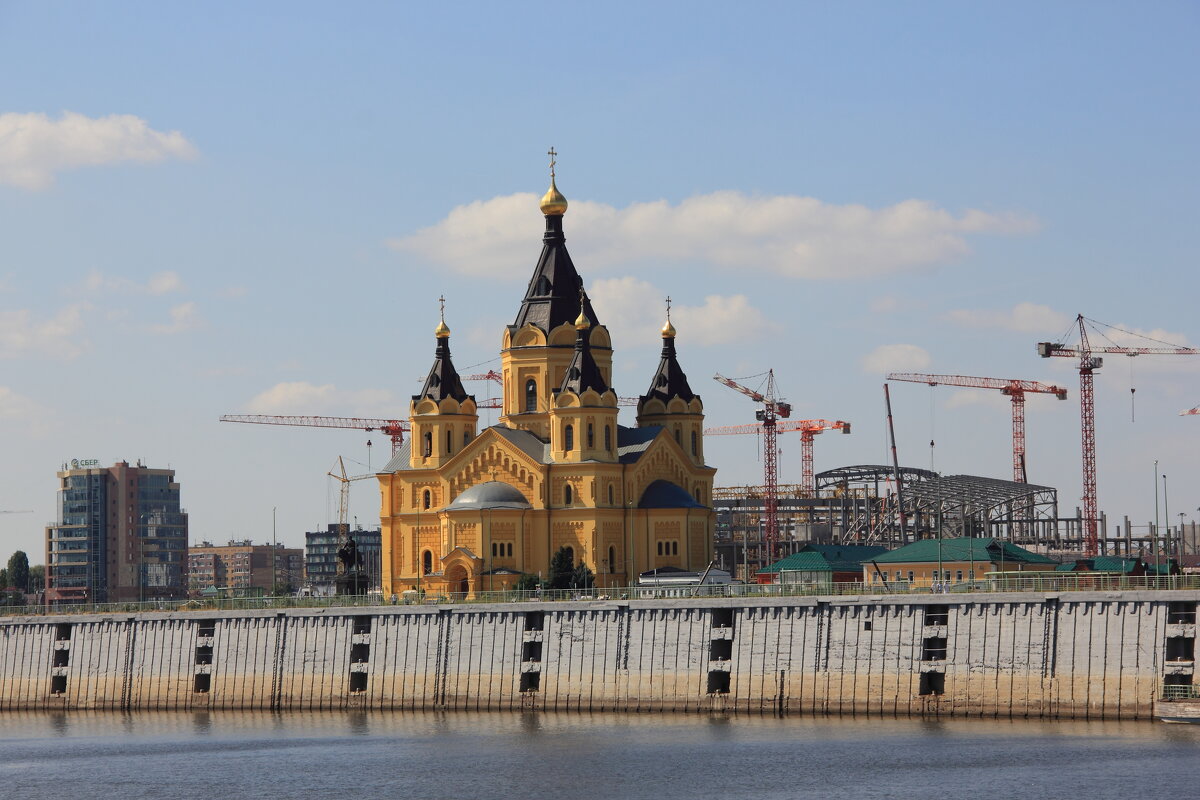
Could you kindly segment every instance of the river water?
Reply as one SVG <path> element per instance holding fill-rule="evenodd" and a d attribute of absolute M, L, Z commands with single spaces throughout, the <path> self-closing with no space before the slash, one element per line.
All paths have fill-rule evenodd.
<path fill-rule="evenodd" d="M 103 800 L 289 798 L 444 800 L 498 798 L 704 799 L 709 798 L 1087 798 L 1192 798 L 1200 794 L 1200 725 L 1171 725 L 1149 722 L 1053 722 L 990 720 L 929 721 L 885 718 L 737 717 L 655 714 L 642 715 L 409 713 L 72 713 L 0 714 L 0 797 L 21 800 L 73 797 Z"/>

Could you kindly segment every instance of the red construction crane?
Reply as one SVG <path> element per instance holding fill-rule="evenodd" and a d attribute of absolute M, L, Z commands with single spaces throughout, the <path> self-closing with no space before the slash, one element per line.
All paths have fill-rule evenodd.
<path fill-rule="evenodd" d="M 304 416 L 236 415 L 222 415 L 219 421 L 227 422 L 314 427 L 352 429 L 372 432 L 377 430 L 390 437 L 392 444 L 392 456 L 397 454 L 403 442 L 404 433 L 410 430 L 409 424 L 406 420 Z"/>
<path fill-rule="evenodd" d="M 499 384 L 503 383 L 502 375 L 494 370 L 491 370 L 486 373 L 476 374 L 461 376 L 461 380 L 466 381 L 491 381 Z M 493 398 L 478 402 L 477 408 L 501 408 L 502 404 L 501 399 Z M 632 397 L 618 397 L 618 406 L 636 406 L 638 403 L 638 398 Z"/>
<path fill-rule="evenodd" d="M 775 559 L 778 542 L 778 527 L 777 420 L 790 417 L 791 405 L 777 397 L 773 369 L 767 372 L 765 394 L 755 391 L 719 374 L 714 376 L 714 380 L 747 396 L 763 407 L 756 412 L 756 419 L 760 422 L 763 435 L 764 487 L 764 535 L 768 559 Z"/>
<path fill-rule="evenodd" d="M 1200 415 L 1200 406 L 1199 406 L 1181 411 L 1180 414 L 1181 416 L 1190 415 Z"/>
<path fill-rule="evenodd" d="M 1096 478 L 1096 448 L 1095 439 L 1093 373 L 1102 366 L 1103 360 L 1092 353 L 1124 354 L 1128 356 L 1147 355 L 1200 355 L 1199 349 L 1172 345 L 1086 318 L 1079 314 L 1073 327 L 1078 327 L 1080 342 L 1074 347 L 1059 343 L 1043 342 L 1037 344 L 1037 352 L 1042 358 L 1055 357 L 1077 358 L 1080 377 L 1080 394 L 1082 441 L 1084 523 L 1088 555 L 1098 555 L 1098 508 Z M 1149 347 L 1128 347 L 1113 343 L 1107 346 L 1093 347 L 1088 339 L 1088 327 L 1087 323 L 1155 342 L 1161 346 Z M 1097 335 L 1107 338 L 1100 330 L 1093 329 Z"/>
<path fill-rule="evenodd" d="M 817 419 L 795 420 L 776 423 L 775 429 L 778 434 L 793 431 L 799 431 L 801 435 L 802 459 L 802 473 L 801 490 L 811 497 L 815 490 L 813 467 L 813 448 L 814 436 L 828 430 L 839 430 L 844 434 L 849 434 L 851 429 L 850 422 Z M 761 434 L 764 427 L 757 425 L 741 425 L 709 428 L 703 432 L 707 435 Z"/>
<path fill-rule="evenodd" d="M 1067 390 L 1059 386 L 1035 381 L 951 375 L 939 375 L 904 373 L 889 373 L 886 380 L 922 383 L 932 386 L 944 385 L 977 388 L 995 389 L 1010 397 L 1012 402 L 1013 456 L 1013 481 L 1027 483 L 1025 451 L 1025 437 L 1024 406 L 1026 393 L 1041 393 L 1052 394 L 1061 400 L 1066 400 Z"/>

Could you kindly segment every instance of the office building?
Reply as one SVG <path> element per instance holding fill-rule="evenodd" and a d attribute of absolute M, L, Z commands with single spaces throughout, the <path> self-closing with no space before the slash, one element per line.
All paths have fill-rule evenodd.
<path fill-rule="evenodd" d="M 184 597 L 184 564 L 187 547 L 188 517 L 180 505 L 180 488 L 172 469 L 157 469 L 121 461 L 110 467 L 101 467 L 98 461 L 71 461 L 58 472 L 58 513 L 56 522 L 46 528 L 46 602 L 125 602 Z"/>

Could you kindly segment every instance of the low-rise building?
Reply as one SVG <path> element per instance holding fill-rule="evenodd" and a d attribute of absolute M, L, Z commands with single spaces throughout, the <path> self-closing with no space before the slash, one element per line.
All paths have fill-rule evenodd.
<path fill-rule="evenodd" d="M 765 569 L 757 573 L 757 583 L 762 584 L 780 584 L 814 586 L 829 586 L 836 583 L 846 583 L 863 582 L 863 563 L 888 552 L 886 547 L 878 546 L 852 545 L 828 545 L 806 544 L 797 552 L 784 557 Z"/>
<path fill-rule="evenodd" d="M 303 550 L 270 544 L 254 545 L 251 540 L 231 541 L 226 545 L 216 545 L 206 541 L 188 548 L 188 589 L 193 594 L 223 590 L 241 594 L 252 593 L 271 593 L 277 585 L 299 585 L 303 571 Z"/>
<path fill-rule="evenodd" d="M 960 537 L 947 539 L 927 539 L 915 542 L 877 556 L 862 564 L 863 581 L 874 583 L 893 583 L 898 585 L 929 586 L 936 584 L 956 584 L 980 580 L 989 572 L 1048 572 L 1056 569 L 1058 562 L 1046 556 L 994 538 Z"/>

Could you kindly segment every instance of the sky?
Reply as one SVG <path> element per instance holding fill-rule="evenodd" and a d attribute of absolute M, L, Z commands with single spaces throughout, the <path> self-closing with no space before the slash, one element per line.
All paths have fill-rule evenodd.
<path fill-rule="evenodd" d="M 336 484 L 326 474 L 342 455 L 352 475 L 368 474 L 388 459 L 386 438 L 354 431 L 219 424 L 222 413 L 402 417 L 432 361 L 441 295 L 456 365 L 464 375 L 497 367 L 502 329 L 513 320 L 540 249 L 549 146 L 556 148 L 568 247 L 615 345 L 614 386 L 622 397 L 644 393 L 658 359 L 665 296 L 672 298 L 679 356 L 712 426 L 754 423 L 754 403 L 710 379 L 717 372 L 757 387 L 771 368 L 796 417 L 850 420 L 853 434 L 817 437 L 815 469 L 889 461 L 882 386 L 889 370 L 1042 380 L 1068 387 L 1067 401 L 1031 395 L 1027 407 L 1029 480 L 1056 488 L 1065 515 L 1081 498 L 1078 375 L 1068 359 L 1039 359 L 1037 341 L 1066 341 L 1076 314 L 1177 345 L 1200 345 L 1197 250 L 1200 7 L 1192 2 L 872 2 L 509 4 L 0 2 L 0 510 L 33 512 L 0 515 L 0 558 L 19 548 L 44 561 L 44 526 L 56 518 L 56 470 L 72 458 L 175 468 L 194 541 L 250 538 L 302 546 L 303 533 L 336 521 Z M 1145 526 L 1167 475 L 1165 515 L 1194 519 L 1200 506 L 1200 418 L 1178 413 L 1200 403 L 1200 357 L 1108 357 L 1095 382 L 1099 505 L 1113 524 L 1126 515 Z M 900 461 L 947 473 L 1011 477 L 1009 401 L 997 391 L 891 384 Z M 719 436 L 705 444 L 720 486 L 762 483 L 758 436 Z M 350 514 L 362 525 L 378 524 L 378 486 L 355 481 Z M 780 481 L 800 482 L 800 442 L 781 436 Z M 477 397 L 493 396 L 491 383 L 470 384 Z"/>

